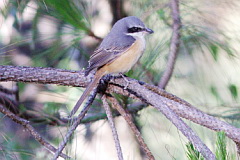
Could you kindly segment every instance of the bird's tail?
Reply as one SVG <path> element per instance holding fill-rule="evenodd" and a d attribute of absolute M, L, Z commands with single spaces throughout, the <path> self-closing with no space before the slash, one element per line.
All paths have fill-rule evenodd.
<path fill-rule="evenodd" d="M 70 117 L 72 117 L 77 111 L 83 102 L 94 88 L 97 87 L 98 84 L 100 79 L 101 79 L 104 74 L 105 76 L 105 71 L 100 69 L 100 70 L 97 71 L 94 77 L 94 78 L 86 88 L 84 92 L 81 96 L 71 112 L 69 116 Z"/>

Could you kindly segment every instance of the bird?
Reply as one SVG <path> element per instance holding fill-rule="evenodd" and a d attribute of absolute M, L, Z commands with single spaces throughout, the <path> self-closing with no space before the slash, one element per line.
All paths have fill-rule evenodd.
<path fill-rule="evenodd" d="M 104 75 L 111 74 L 116 74 L 120 73 L 121 74 L 129 71 L 139 59 L 142 55 L 144 51 L 146 46 L 145 35 L 155 32 L 151 29 L 146 27 L 144 23 L 138 18 L 134 16 L 129 16 L 119 20 L 115 23 L 110 31 L 106 37 L 102 41 L 97 49 L 93 53 L 90 58 L 88 67 L 85 71 L 85 76 L 88 76 L 90 72 L 95 71 L 95 74 L 92 80 L 88 85 L 71 112 L 69 117 L 72 117 L 77 111 L 83 102 L 94 88 L 97 86 L 100 80 Z"/>

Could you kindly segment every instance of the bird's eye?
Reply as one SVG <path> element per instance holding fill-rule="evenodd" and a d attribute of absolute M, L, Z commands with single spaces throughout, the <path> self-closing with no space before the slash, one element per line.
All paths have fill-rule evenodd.
<path fill-rule="evenodd" d="M 139 27 L 132 27 L 128 29 L 128 33 L 133 33 L 142 31 L 143 29 Z"/>

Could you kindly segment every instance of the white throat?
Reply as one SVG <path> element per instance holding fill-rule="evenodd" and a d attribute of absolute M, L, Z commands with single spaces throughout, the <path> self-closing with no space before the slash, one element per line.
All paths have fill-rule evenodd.
<path fill-rule="evenodd" d="M 136 39 L 140 39 L 138 38 L 143 39 L 144 39 L 144 38 L 146 34 L 145 32 L 137 32 L 133 33 L 127 33 L 125 34 L 133 37 Z"/>
<path fill-rule="evenodd" d="M 133 33 L 127 33 L 125 34 L 133 37 L 133 38 L 139 41 L 142 41 L 140 43 L 144 44 L 143 45 L 144 50 L 145 48 L 145 43 L 146 45 L 145 38 L 146 32 L 137 32 Z"/>

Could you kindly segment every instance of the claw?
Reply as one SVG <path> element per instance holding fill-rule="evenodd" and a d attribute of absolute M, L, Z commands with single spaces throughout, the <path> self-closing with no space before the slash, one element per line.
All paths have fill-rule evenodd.
<path fill-rule="evenodd" d="M 123 73 L 119 73 L 126 82 L 127 83 L 124 87 L 124 89 L 125 91 L 130 83 L 128 79 L 127 81 L 127 79 Z"/>

